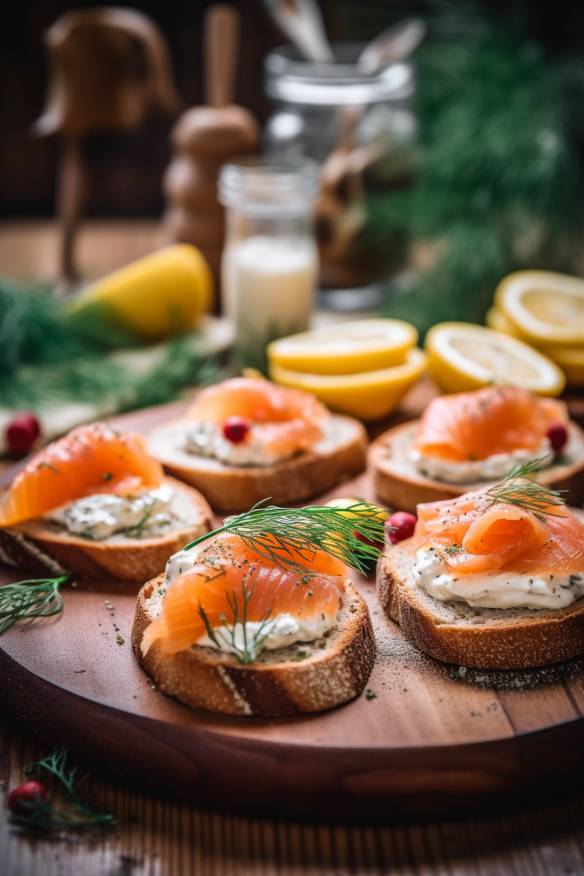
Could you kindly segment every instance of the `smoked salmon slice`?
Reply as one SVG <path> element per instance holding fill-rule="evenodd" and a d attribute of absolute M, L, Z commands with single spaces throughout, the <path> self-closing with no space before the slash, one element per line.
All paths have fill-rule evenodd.
<path fill-rule="evenodd" d="M 555 423 L 567 424 L 568 418 L 565 403 L 552 399 L 537 397 L 519 387 L 502 386 L 439 397 L 431 401 L 420 421 L 414 445 L 421 454 L 449 461 L 460 462 L 483 459 L 496 454 L 509 453 L 518 449 L 539 450 L 550 426 Z"/>
<path fill-rule="evenodd" d="M 148 455 L 142 437 L 134 433 L 119 432 L 104 423 L 79 427 L 45 448 L 32 459 L 16 477 L 8 490 L 0 499 L 0 526 L 9 526 L 38 517 L 66 503 L 87 495 L 103 492 L 125 494 L 158 487 L 162 480 L 163 472 L 161 464 Z"/>
<path fill-rule="evenodd" d="M 494 502 L 489 489 L 469 493 L 452 500 L 418 505 L 418 522 L 410 543 L 413 549 L 430 546 L 439 552 L 447 568 L 458 575 L 512 571 L 528 574 L 564 574 L 581 573 L 584 569 L 584 523 L 563 505 L 551 505 L 537 513 L 515 504 L 498 501 Z"/>
<path fill-rule="evenodd" d="M 309 449 L 323 437 L 323 423 L 330 415 L 324 406 L 308 393 L 279 386 L 264 379 L 242 377 L 231 379 L 203 390 L 187 413 L 187 420 L 221 423 L 231 416 L 243 417 L 253 423 L 255 436 L 267 449 L 286 455 L 296 451 Z"/>
<path fill-rule="evenodd" d="M 285 612 L 305 622 L 322 615 L 333 624 L 339 609 L 347 570 L 342 562 L 319 550 L 312 552 L 309 564 L 302 560 L 310 568 L 308 572 L 281 566 L 246 545 L 238 535 L 223 533 L 191 550 L 196 551 L 196 565 L 173 580 L 164 594 L 161 615 L 146 628 L 142 642 L 143 653 L 147 652 L 154 642 L 158 642 L 165 652 L 174 653 L 194 645 L 207 631 L 201 608 L 212 627 L 232 624 L 243 617 L 244 593 L 246 598 L 245 620 L 259 622 Z M 234 598 L 237 606 L 237 619 L 233 616 Z"/>

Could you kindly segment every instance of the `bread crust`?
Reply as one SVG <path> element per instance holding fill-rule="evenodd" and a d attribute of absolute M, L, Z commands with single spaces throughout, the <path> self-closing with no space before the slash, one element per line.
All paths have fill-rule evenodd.
<path fill-rule="evenodd" d="M 457 603 L 447 603 L 451 619 L 447 621 L 431 611 L 432 597 L 423 597 L 413 579 L 413 558 L 406 548 L 388 547 L 377 563 L 377 593 L 380 603 L 386 614 L 400 626 L 405 637 L 419 650 L 443 662 L 485 669 L 527 669 L 562 662 L 584 653 L 584 599 L 578 600 L 571 605 L 559 610 L 526 611 L 517 618 L 517 609 L 510 618 L 510 611 L 500 610 L 500 619 L 492 619 L 493 611 L 479 622 L 457 620 Z"/>
<path fill-rule="evenodd" d="M 224 465 L 213 460 L 188 454 L 173 447 L 177 432 L 184 423 L 179 422 L 161 427 L 149 435 L 149 447 L 151 454 L 161 462 L 167 472 L 200 490 L 215 510 L 223 512 L 239 512 L 247 510 L 258 501 L 270 497 L 274 504 L 287 505 L 305 500 L 319 494 L 362 471 L 366 465 L 368 441 L 366 431 L 360 422 L 349 417 L 331 415 L 331 424 L 338 426 L 339 440 L 323 443 L 314 450 L 269 466 L 238 467 Z"/>
<path fill-rule="evenodd" d="M 72 535 L 65 531 L 56 532 L 46 527 L 41 519 L 0 530 L 0 560 L 40 574 L 61 574 L 67 572 L 83 577 L 106 577 L 140 582 L 161 572 L 170 556 L 190 541 L 211 529 L 213 513 L 204 497 L 194 489 L 172 478 L 165 478 L 163 483 L 184 494 L 193 510 L 193 522 L 155 538 L 94 541 Z"/>
<path fill-rule="evenodd" d="M 419 473 L 406 453 L 419 421 L 410 421 L 387 430 L 372 443 L 369 450 L 368 463 L 375 492 L 379 499 L 391 507 L 415 513 L 417 504 L 444 500 L 453 498 L 488 485 L 487 481 L 453 484 L 426 477 Z M 553 489 L 566 490 L 565 500 L 576 507 L 584 502 L 584 431 L 572 421 L 569 428 L 570 442 L 579 456 L 574 462 L 551 466 L 540 473 L 537 478 L 541 483 Z"/>
<path fill-rule="evenodd" d="M 138 595 L 132 633 L 132 646 L 137 660 L 163 692 L 180 700 L 188 706 L 231 715 L 269 717 L 292 716 L 325 710 L 355 698 L 363 689 L 373 667 L 376 651 L 372 625 L 366 604 L 353 585 L 347 582 L 339 625 L 326 641 L 326 645 L 302 660 L 287 659 L 277 663 L 277 652 L 272 652 L 273 661 L 248 665 L 240 663 L 234 658 L 208 648 L 197 647 L 183 650 L 175 654 L 165 654 L 159 644 L 155 642 L 144 657 L 140 647 L 144 630 L 157 614 L 155 607 L 160 597 L 160 590 L 164 585 L 164 575 L 145 584 Z"/>

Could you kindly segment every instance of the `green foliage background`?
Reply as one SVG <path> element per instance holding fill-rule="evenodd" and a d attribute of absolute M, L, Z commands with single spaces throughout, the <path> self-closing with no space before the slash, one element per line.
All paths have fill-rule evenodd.
<path fill-rule="evenodd" d="M 584 182 L 582 168 L 584 133 L 584 52 L 564 46 L 560 53 L 551 50 L 533 29 L 528 4 L 512 2 L 504 12 L 493 3 L 432 3 L 425 10 L 429 36 L 417 52 L 417 92 L 415 103 L 419 124 L 417 172 L 413 188 L 372 199 L 369 205 L 369 232 L 375 239 L 405 226 L 413 243 L 430 242 L 434 256 L 431 267 L 388 298 L 386 313 L 412 320 L 422 332 L 435 322 L 447 319 L 482 321 L 498 281 L 509 271 L 524 267 L 578 272 L 584 229 Z"/>

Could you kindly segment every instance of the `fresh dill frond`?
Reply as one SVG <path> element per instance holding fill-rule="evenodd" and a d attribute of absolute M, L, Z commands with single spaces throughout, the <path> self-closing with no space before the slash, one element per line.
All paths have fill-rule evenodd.
<path fill-rule="evenodd" d="M 540 517 L 551 516 L 559 516 L 549 508 L 565 506 L 564 490 L 553 490 L 537 481 L 536 476 L 548 458 L 544 456 L 513 467 L 501 482 L 496 484 L 487 490 L 487 494 L 494 503 L 500 502 L 517 506 Z"/>
<path fill-rule="evenodd" d="M 259 626 L 252 634 L 248 628 L 248 611 L 249 603 L 253 595 L 253 587 L 248 588 L 244 580 L 242 586 L 241 606 L 236 590 L 226 593 L 226 598 L 231 614 L 230 619 L 225 615 L 221 615 L 221 627 L 214 629 L 202 604 L 199 604 L 198 613 L 203 621 L 208 638 L 219 651 L 227 651 L 242 663 L 247 664 L 255 661 L 269 632 L 268 624 L 272 613 L 271 609 L 267 609 L 259 622 Z"/>
<path fill-rule="evenodd" d="M 68 754 L 66 748 L 59 748 L 37 762 L 24 767 L 27 775 L 36 774 L 42 771 L 49 773 L 64 793 L 66 800 L 64 806 L 56 806 L 54 802 L 55 788 L 50 789 L 47 799 L 31 804 L 27 811 L 11 815 L 11 821 L 27 831 L 45 833 L 67 830 L 81 831 L 103 825 L 112 825 L 116 821 L 112 814 L 101 812 L 89 806 L 79 797 L 78 790 L 80 782 L 77 767 L 68 767 Z"/>
<path fill-rule="evenodd" d="M 63 600 L 59 589 L 61 584 L 67 580 L 68 576 L 63 576 L 58 578 L 32 579 L 0 586 L 0 636 L 15 624 L 24 621 L 31 621 L 37 618 L 54 616 L 61 613 L 63 609 Z"/>
<path fill-rule="evenodd" d="M 234 533 L 252 550 L 269 561 L 283 568 L 290 568 L 310 573 L 312 561 L 316 550 L 321 550 L 360 572 L 366 573 L 368 566 L 380 555 L 380 548 L 383 543 L 383 522 L 379 517 L 379 507 L 362 500 L 343 508 L 316 505 L 297 508 L 288 508 L 266 505 L 267 499 L 258 503 L 248 511 L 226 519 L 223 526 L 204 535 L 187 545 L 185 549 L 189 549 L 223 532 Z"/>

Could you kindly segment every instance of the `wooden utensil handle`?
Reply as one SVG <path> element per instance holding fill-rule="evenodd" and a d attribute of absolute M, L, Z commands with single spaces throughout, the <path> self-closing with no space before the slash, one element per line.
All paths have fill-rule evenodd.
<path fill-rule="evenodd" d="M 211 7 L 205 17 L 204 26 L 204 37 L 206 92 L 206 100 L 209 105 L 215 107 L 225 106 L 233 101 L 235 71 L 238 51 L 239 25 L 239 18 L 235 9 L 231 6 L 224 4 L 218 4 Z"/>

